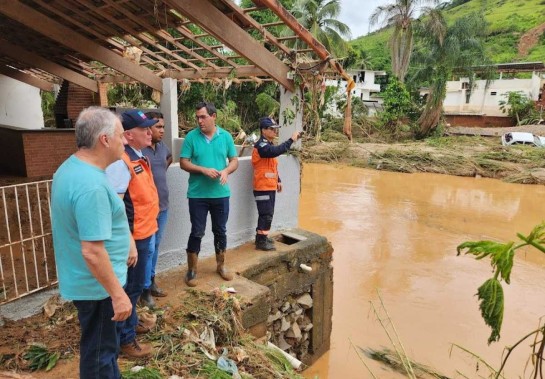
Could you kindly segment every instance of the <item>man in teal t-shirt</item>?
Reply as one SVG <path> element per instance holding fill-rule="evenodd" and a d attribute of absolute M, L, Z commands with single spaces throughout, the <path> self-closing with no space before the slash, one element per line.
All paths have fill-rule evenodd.
<path fill-rule="evenodd" d="M 213 103 L 201 102 L 196 105 L 196 116 L 199 127 L 189 132 L 184 141 L 180 156 L 180 168 L 190 173 L 187 196 L 189 205 L 190 218 L 192 226 L 186 250 L 187 254 L 188 268 L 185 281 L 188 286 L 193 287 L 197 285 L 196 279 L 198 256 L 200 251 L 202 238 L 205 234 L 207 216 L 210 212 L 213 232 L 218 274 L 225 280 L 232 280 L 233 276 L 225 269 L 225 252 L 227 243 L 226 232 L 226 225 L 229 213 L 229 204 L 230 190 L 228 184 L 228 175 L 234 172 L 238 167 L 238 158 L 232 136 L 228 132 L 216 125 L 216 109 Z"/>
<path fill-rule="evenodd" d="M 51 211 L 53 242 L 61 296 L 73 302 L 77 309 L 81 332 L 80 349 L 80 379 L 98 378 L 115 379 L 122 378 L 116 361 L 119 351 L 119 332 L 117 324 L 131 316 L 132 305 L 123 288 L 127 279 L 127 265 L 132 266 L 136 264 L 136 249 L 130 235 L 124 204 L 110 186 L 104 171 L 107 166 L 120 158 L 124 150 L 123 141 L 123 130 L 119 118 L 109 110 L 97 107 L 91 107 L 82 111 L 76 122 L 75 133 L 78 151 L 64 162 L 54 174 L 51 197 Z"/>

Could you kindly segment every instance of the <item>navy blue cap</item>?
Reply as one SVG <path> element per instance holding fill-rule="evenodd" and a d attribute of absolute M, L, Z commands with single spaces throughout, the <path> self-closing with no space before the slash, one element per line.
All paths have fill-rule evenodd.
<path fill-rule="evenodd" d="M 156 124 L 158 120 L 148 118 L 143 111 L 136 109 L 126 111 L 121 114 L 122 120 L 122 125 L 124 130 L 130 130 L 136 127 L 147 128 L 152 126 Z"/>
<path fill-rule="evenodd" d="M 260 129 L 273 128 L 280 128 L 280 125 L 276 124 L 276 123 L 272 118 L 268 117 L 262 117 L 259 121 L 259 125 Z"/>

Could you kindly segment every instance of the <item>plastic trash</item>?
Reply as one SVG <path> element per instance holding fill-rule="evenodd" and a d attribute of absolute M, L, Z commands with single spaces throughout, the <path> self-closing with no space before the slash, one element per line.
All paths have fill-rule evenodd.
<path fill-rule="evenodd" d="M 287 353 L 275 345 L 268 341 L 267 345 L 268 347 L 273 349 L 279 352 L 285 357 L 295 370 L 297 370 L 301 367 L 302 363 L 302 362 Z"/>
<path fill-rule="evenodd" d="M 302 263 L 299 267 L 300 267 L 302 271 L 306 272 L 310 272 L 312 271 L 312 267 L 311 267 L 307 265 Z"/>
<path fill-rule="evenodd" d="M 227 357 L 228 352 L 227 348 L 223 348 L 221 356 L 218 358 L 217 363 L 217 367 L 221 370 L 232 374 L 234 379 L 235 378 L 240 379 L 241 377 L 238 371 L 238 369 L 236 363 L 231 359 Z"/>

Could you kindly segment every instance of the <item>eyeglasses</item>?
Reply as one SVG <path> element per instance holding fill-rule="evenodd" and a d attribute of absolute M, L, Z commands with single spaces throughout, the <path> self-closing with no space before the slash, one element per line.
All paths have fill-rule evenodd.
<path fill-rule="evenodd" d="M 200 115 L 195 117 L 197 118 L 195 119 L 200 120 L 204 120 L 208 118 L 209 117 L 211 116 L 207 115 Z"/>

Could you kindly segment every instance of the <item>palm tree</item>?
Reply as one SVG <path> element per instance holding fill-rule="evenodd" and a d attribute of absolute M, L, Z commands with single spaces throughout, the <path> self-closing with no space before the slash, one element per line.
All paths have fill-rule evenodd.
<path fill-rule="evenodd" d="M 392 72 L 403 83 L 407 73 L 411 57 L 413 46 L 413 24 L 417 16 L 418 8 L 422 3 L 433 4 L 438 4 L 440 0 L 395 0 L 390 4 L 377 7 L 370 17 L 370 25 L 384 24 L 388 27 L 393 27 L 393 32 L 390 41 Z M 426 15 L 432 8 L 423 7 L 422 9 L 422 15 Z"/>
<path fill-rule="evenodd" d="M 429 86 L 429 93 L 423 111 L 418 121 L 421 136 L 425 136 L 436 127 L 440 119 L 446 92 L 447 81 L 455 74 L 470 78 L 470 86 L 472 86 L 475 75 L 475 66 L 480 66 L 481 75 L 487 79 L 491 77 L 492 71 L 481 40 L 485 35 L 486 23 L 483 17 L 479 15 L 471 15 L 458 19 L 452 26 L 448 26 L 438 10 L 435 21 L 427 19 L 417 31 L 418 45 L 415 50 L 413 59 L 415 70 L 413 82 Z M 444 25 L 438 29 L 438 24 Z"/>
<path fill-rule="evenodd" d="M 349 27 L 345 24 L 337 19 L 341 9 L 340 0 L 296 0 L 291 12 L 304 27 L 311 32 L 318 41 L 322 43 L 327 50 L 337 57 L 347 54 L 348 44 L 344 38 L 351 39 L 351 32 Z"/>

